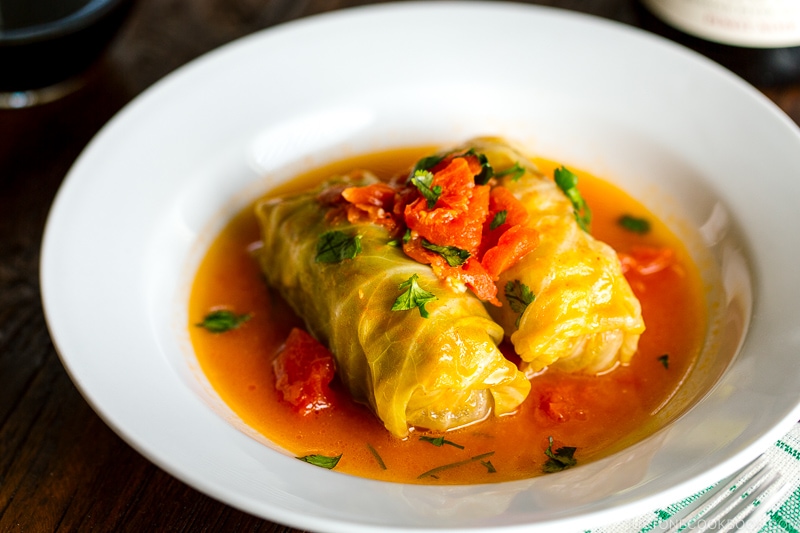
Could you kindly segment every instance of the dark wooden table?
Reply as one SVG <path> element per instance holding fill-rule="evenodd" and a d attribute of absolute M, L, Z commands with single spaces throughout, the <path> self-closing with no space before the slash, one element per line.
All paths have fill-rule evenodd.
<path fill-rule="evenodd" d="M 122 106 L 169 72 L 206 52 L 239 37 L 299 17 L 374 2 L 349 0 L 139 0 L 122 30 L 78 92 L 53 103 L 24 110 L 0 111 L 0 531 L 239 531 L 292 532 L 296 530 L 255 518 L 203 495 L 154 466 L 125 443 L 100 420 L 73 385 L 60 362 L 49 337 L 40 300 L 38 268 L 41 237 L 50 204 L 67 170 L 90 139 Z M 635 25 L 640 23 L 631 0 L 542 0 L 529 2 L 577 10 Z M 800 124 L 800 84 L 762 90 Z"/>

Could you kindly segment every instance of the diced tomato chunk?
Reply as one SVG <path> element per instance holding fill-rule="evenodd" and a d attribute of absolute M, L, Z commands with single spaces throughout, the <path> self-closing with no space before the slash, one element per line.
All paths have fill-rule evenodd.
<path fill-rule="evenodd" d="M 491 303 L 500 307 L 501 304 L 497 298 L 497 288 L 495 281 L 478 260 L 470 257 L 462 268 L 461 277 L 470 290 L 480 299 Z"/>
<path fill-rule="evenodd" d="M 403 246 L 404 252 L 413 259 L 424 264 L 430 264 L 434 273 L 441 279 L 450 279 L 464 284 L 480 299 L 499 306 L 500 302 L 496 297 L 497 291 L 496 280 L 492 278 L 477 259 L 472 257 L 468 258 L 464 264 L 457 267 L 450 266 L 440 254 L 433 252 L 422 247 L 419 239 L 412 239 Z"/>
<path fill-rule="evenodd" d="M 523 224 L 527 221 L 529 216 L 523 204 L 506 187 L 500 186 L 495 186 L 491 191 L 489 208 L 491 216 L 501 211 L 506 211 L 505 223 L 513 226 Z"/>
<path fill-rule="evenodd" d="M 354 204 L 361 204 L 387 208 L 390 212 L 395 194 L 394 188 L 384 183 L 376 183 L 361 187 L 349 187 L 343 190 L 341 194 L 344 199 Z"/>
<path fill-rule="evenodd" d="M 394 203 L 396 192 L 390 185 L 383 183 L 377 183 L 361 187 L 348 187 L 341 192 L 341 197 L 349 203 L 347 211 L 347 220 L 352 223 L 360 223 L 365 222 L 381 224 L 387 227 L 390 231 L 394 230 L 396 223 L 393 216 Z"/>
<path fill-rule="evenodd" d="M 463 155 L 457 156 L 467 161 L 468 165 L 469 163 L 470 173 L 474 176 L 479 175 L 483 170 L 483 164 L 478 156 L 473 153 L 468 153 Z"/>
<path fill-rule="evenodd" d="M 569 421 L 571 413 L 574 407 L 567 397 L 566 400 L 562 395 L 555 391 L 550 391 L 540 398 L 539 408 L 541 413 L 556 422 L 564 422 Z"/>
<path fill-rule="evenodd" d="M 518 261 L 539 244 L 537 231 L 526 226 L 529 216 L 523 204 L 506 187 L 498 186 L 491 178 L 485 185 L 476 185 L 475 181 L 484 170 L 481 157 L 471 152 L 446 156 L 429 169 L 433 179 L 425 182 L 431 193 L 418 182 L 406 179 L 360 187 L 345 188 L 341 193 L 346 218 L 350 223 L 369 222 L 385 225 L 394 240 L 404 236 L 403 251 L 410 257 L 423 264 L 429 264 L 438 278 L 462 284 L 467 287 L 480 299 L 499 306 L 496 283 L 500 274 Z M 450 250 L 431 250 L 427 243 L 444 248 L 456 248 L 470 255 L 462 265 L 448 264 Z M 500 212 L 503 219 L 490 226 Z M 332 220 L 340 220 L 338 211 Z"/>
<path fill-rule="evenodd" d="M 497 245 L 487 250 L 482 259 L 481 263 L 490 276 L 496 280 L 502 272 L 514 265 L 523 257 L 537 247 L 539 240 L 538 232 L 532 228 L 521 225 L 515 225 L 506 230 L 499 239 Z"/>
<path fill-rule="evenodd" d="M 442 204 L 442 207 L 428 209 L 426 199 L 420 198 L 405 208 L 405 219 L 408 227 L 430 242 L 442 246 L 455 246 L 472 254 L 477 253 L 480 244 L 484 221 L 488 215 L 489 186 L 475 186 L 471 188 L 471 194 L 464 199 L 458 200 L 448 194 L 448 199 L 443 201 L 444 191 L 436 205 Z"/>
<path fill-rule="evenodd" d="M 333 394 L 329 386 L 335 375 L 334 359 L 330 351 L 309 334 L 298 328 L 293 328 L 290 333 L 283 348 L 279 352 L 273 363 L 273 367 L 276 381 L 275 385 L 284 402 L 289 403 L 298 414 L 305 415 L 333 407 Z"/>
<path fill-rule="evenodd" d="M 458 158 L 452 160 L 446 167 L 434 174 L 433 187 L 440 186 L 442 190 L 437 203 L 434 207 L 436 207 L 464 212 L 468 207 L 468 203 L 475 185 L 474 180 L 474 175 L 470 169 L 468 161 L 462 158 Z"/>
<path fill-rule="evenodd" d="M 422 264 L 429 264 L 433 263 L 433 260 L 438 254 L 422 247 L 420 238 L 412 238 L 403 244 L 403 250 L 407 256 Z"/>
<path fill-rule="evenodd" d="M 676 265 L 673 249 L 667 248 L 643 247 L 636 247 L 627 253 L 619 253 L 618 255 L 622 268 L 623 274 L 635 273 L 641 275 L 651 275 Z"/>
<path fill-rule="evenodd" d="M 527 211 L 521 202 L 506 188 L 502 186 L 496 186 L 491 189 L 489 204 L 489 214 L 484 224 L 482 239 L 479 254 L 482 259 L 486 252 L 497 245 L 501 236 L 514 226 L 526 223 L 529 217 Z"/>

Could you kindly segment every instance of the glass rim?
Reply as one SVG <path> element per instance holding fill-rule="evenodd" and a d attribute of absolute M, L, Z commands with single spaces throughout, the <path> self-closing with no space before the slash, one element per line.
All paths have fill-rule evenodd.
<path fill-rule="evenodd" d="M 0 26 L 0 47 L 7 45 L 17 45 L 30 43 L 38 41 L 47 40 L 77 32 L 91 26 L 121 5 L 132 2 L 134 0 L 89 0 L 84 6 L 66 16 L 56 20 L 22 28 L 4 29 Z"/>

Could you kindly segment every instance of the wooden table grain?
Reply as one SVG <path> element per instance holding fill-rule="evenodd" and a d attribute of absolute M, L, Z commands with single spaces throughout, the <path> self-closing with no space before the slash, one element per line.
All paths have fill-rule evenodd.
<path fill-rule="evenodd" d="M 78 91 L 54 103 L 24 110 L 0 111 L 0 532 L 101 531 L 241 531 L 290 533 L 299 531 L 256 518 L 216 501 L 185 485 L 149 462 L 110 430 L 80 395 L 61 364 L 49 337 L 40 299 L 38 268 L 41 240 L 48 209 L 68 169 L 94 134 L 125 104 L 167 74 L 204 53 L 244 35 L 300 17 L 377 2 L 324 0 L 138 0 L 126 23 L 101 60 L 87 75 L 85 85 Z M 632 0 L 544 0 L 528 2 L 580 11 L 634 25 L 639 24 Z M 800 123 L 800 85 L 762 90 L 796 122 Z"/>

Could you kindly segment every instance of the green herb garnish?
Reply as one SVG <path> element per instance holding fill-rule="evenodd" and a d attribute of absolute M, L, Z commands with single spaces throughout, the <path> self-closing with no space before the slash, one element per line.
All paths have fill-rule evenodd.
<path fill-rule="evenodd" d="M 494 473 L 498 472 L 497 471 L 491 462 L 492 461 L 480 461 L 481 464 L 485 467 L 486 467 L 489 474 Z"/>
<path fill-rule="evenodd" d="M 400 247 L 402 242 L 403 245 L 408 243 L 411 239 L 411 230 L 407 228 L 400 241 L 396 239 L 391 240 L 387 243 L 391 246 Z"/>
<path fill-rule="evenodd" d="M 524 167 L 522 167 L 518 161 L 513 166 L 503 170 L 495 173 L 498 178 L 508 176 L 513 181 L 517 181 L 524 175 L 525 171 Z"/>
<path fill-rule="evenodd" d="M 647 234 L 650 230 L 650 223 L 647 219 L 635 217 L 634 216 L 625 214 L 620 217 L 617 222 L 621 227 L 628 231 L 639 234 Z"/>
<path fill-rule="evenodd" d="M 428 172 L 449 157 L 456 158 L 463 158 L 469 156 L 475 156 L 478 160 L 481 166 L 481 170 L 474 178 L 474 182 L 479 185 L 485 185 L 494 175 L 494 171 L 485 154 L 477 153 L 473 147 L 467 151 L 459 155 L 454 155 L 454 152 L 449 152 L 445 154 L 428 156 L 419 160 L 410 173 L 409 179 L 415 186 L 420 187 L 413 181 L 423 172 Z M 431 184 L 427 184 L 429 188 Z M 432 208 L 431 204 L 428 208 Z"/>
<path fill-rule="evenodd" d="M 426 477 L 431 477 L 438 479 L 437 473 L 450 469 L 455 468 L 469 464 L 478 461 L 484 462 L 482 460 L 494 455 L 494 451 L 472 457 L 468 459 L 461 461 L 447 464 L 434 468 L 419 475 L 416 479 L 422 479 Z"/>
<path fill-rule="evenodd" d="M 464 449 L 464 446 L 458 444 L 451 441 L 445 439 L 442 436 L 438 437 L 420 436 L 419 440 L 432 444 L 435 446 L 440 447 L 446 444 L 455 447 L 459 449 Z"/>
<path fill-rule="evenodd" d="M 514 280 L 506 283 L 504 290 L 505 296 L 513 312 L 520 313 L 516 321 L 516 326 L 518 326 L 522 315 L 529 304 L 533 302 L 535 298 L 535 296 L 527 285 L 518 280 Z"/>
<path fill-rule="evenodd" d="M 388 470 L 383 460 L 375 448 L 369 443 L 365 444 L 382 470 Z"/>
<path fill-rule="evenodd" d="M 555 170 L 554 176 L 556 184 L 569 199 L 572 203 L 575 217 L 578 224 L 588 234 L 591 221 L 591 212 L 587 204 L 577 188 L 578 177 L 574 173 L 562 166 Z"/>
<path fill-rule="evenodd" d="M 398 296 L 391 309 L 393 311 L 409 310 L 418 307 L 420 314 L 423 318 L 428 318 L 428 313 L 424 306 L 430 302 L 438 299 L 435 295 L 422 289 L 417 282 L 418 274 L 413 274 L 409 279 L 399 285 L 398 290 L 407 289 L 399 296 Z"/>
<path fill-rule="evenodd" d="M 471 149 L 459 157 L 471 156 L 475 156 L 478 160 L 481 166 L 481 171 L 473 178 L 476 185 L 485 185 L 494 175 L 494 171 L 485 154 L 475 152 L 475 149 Z"/>
<path fill-rule="evenodd" d="M 341 231 L 329 231 L 320 235 L 317 245 L 315 261 L 319 263 L 335 263 L 340 262 L 346 259 L 354 259 L 361 251 L 361 235 L 349 235 Z"/>
<path fill-rule="evenodd" d="M 332 457 L 317 454 L 314 454 L 301 457 L 297 457 L 297 459 L 322 468 L 331 469 L 335 468 L 342 456 L 342 454 Z"/>
<path fill-rule="evenodd" d="M 436 252 L 444 258 L 449 266 L 456 267 L 463 265 L 470 256 L 469 252 L 453 246 L 438 246 L 423 239 L 421 242 L 423 248 Z"/>
<path fill-rule="evenodd" d="M 497 212 L 493 218 L 490 224 L 490 229 L 493 230 L 505 223 L 507 216 L 507 210 L 502 210 Z"/>
<path fill-rule="evenodd" d="M 222 333 L 237 328 L 250 319 L 251 315 L 249 313 L 238 315 L 228 310 L 217 310 L 209 313 L 205 316 L 202 322 L 196 324 L 197 327 L 202 327 L 212 333 Z"/>
<path fill-rule="evenodd" d="M 659 362 L 663 365 L 665 369 L 669 369 L 669 355 L 667 354 L 663 354 L 665 355 L 662 355 L 657 358 Z"/>
<path fill-rule="evenodd" d="M 433 186 L 433 182 L 434 176 L 429 170 L 416 170 L 410 182 L 418 189 L 427 202 L 428 209 L 433 209 L 438 199 L 442 192 L 442 187 L 438 185 Z"/>
<path fill-rule="evenodd" d="M 577 448 L 575 447 L 564 447 L 558 448 L 554 453 L 552 449 L 553 439 L 550 435 L 548 448 L 544 452 L 549 458 L 543 466 L 543 473 L 552 473 L 561 471 L 577 464 L 577 460 L 573 458 L 573 456 Z"/>
<path fill-rule="evenodd" d="M 428 171 L 440 163 L 448 155 L 434 155 L 425 157 L 419 160 L 415 165 L 410 174 L 409 179 L 413 179 L 418 171 Z"/>

